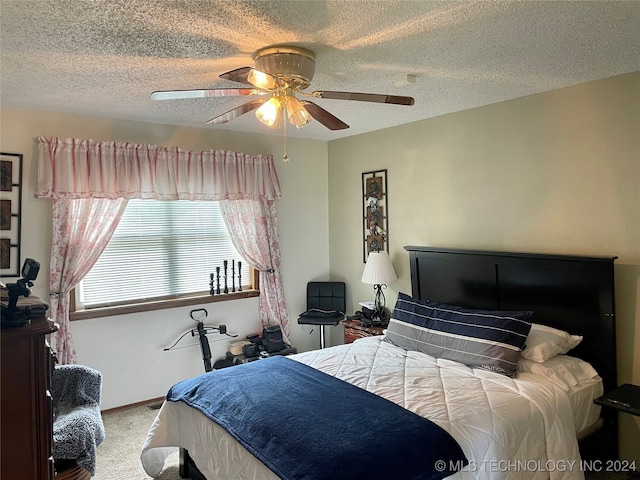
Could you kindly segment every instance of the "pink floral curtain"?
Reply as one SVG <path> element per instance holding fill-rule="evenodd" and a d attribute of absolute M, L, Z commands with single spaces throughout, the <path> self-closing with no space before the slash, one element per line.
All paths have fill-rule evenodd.
<path fill-rule="evenodd" d="M 36 196 L 54 198 L 143 198 L 163 200 L 281 199 L 280 188 L 272 157 L 259 155 L 255 156 L 234 152 L 219 150 L 193 152 L 177 148 L 135 144 L 124 142 L 100 142 L 88 140 L 49 138 L 38 137 L 40 158 Z"/>
<path fill-rule="evenodd" d="M 116 142 L 38 137 L 39 160 L 36 197 L 51 198 L 53 207 L 53 237 L 50 280 L 51 292 L 51 314 L 61 329 L 52 337 L 55 350 L 61 363 L 75 363 L 75 351 L 69 329 L 69 292 L 85 276 L 105 248 L 115 229 L 129 198 L 142 198 L 166 200 L 209 200 L 226 201 L 235 212 L 224 216 L 236 247 L 251 265 L 261 271 L 260 317 L 264 325 L 278 323 L 288 338 L 289 328 L 280 273 L 280 254 L 276 219 L 275 200 L 281 198 L 280 187 L 272 157 L 219 150 L 192 152 L 177 148 Z M 235 214 L 243 225 L 253 221 L 258 235 L 244 239 L 249 227 L 233 227 Z"/>
<path fill-rule="evenodd" d="M 220 202 L 221 210 L 233 243 L 238 251 L 252 266 L 260 271 L 260 318 L 263 326 L 274 325 L 280 325 L 285 341 L 289 343 L 290 330 L 284 296 L 281 271 L 281 262 L 275 202 L 271 200 L 251 200 L 231 201 L 225 200 Z"/>
<path fill-rule="evenodd" d="M 59 326 L 58 332 L 52 336 L 52 346 L 61 364 L 76 363 L 76 353 L 69 327 L 69 293 L 88 272 L 98 259 L 111 238 L 126 206 L 128 199 L 52 199 L 53 226 L 50 282 L 51 294 L 51 314 Z"/>

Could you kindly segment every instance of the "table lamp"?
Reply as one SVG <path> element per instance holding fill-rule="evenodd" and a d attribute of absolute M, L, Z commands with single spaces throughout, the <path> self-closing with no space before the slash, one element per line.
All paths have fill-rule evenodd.
<path fill-rule="evenodd" d="M 378 251 L 369 253 L 361 281 L 367 284 L 372 284 L 375 292 L 375 302 L 374 300 L 375 310 L 372 319 L 375 323 L 384 323 L 384 309 L 386 305 L 385 298 L 382 289 L 386 288 L 387 284 L 397 280 L 397 277 L 387 251 Z"/>

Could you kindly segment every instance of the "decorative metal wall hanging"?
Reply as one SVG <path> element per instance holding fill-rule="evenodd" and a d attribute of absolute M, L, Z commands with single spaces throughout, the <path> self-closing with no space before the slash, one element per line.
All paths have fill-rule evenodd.
<path fill-rule="evenodd" d="M 370 251 L 388 251 L 389 240 L 388 233 L 387 178 L 387 169 L 383 170 L 373 171 L 362 173 L 363 220 L 363 261 L 365 264 Z"/>
<path fill-rule="evenodd" d="M 20 248 L 21 238 L 22 196 L 22 180 L 23 154 L 0 152 L 0 277 L 20 277 L 20 262 L 21 252 Z"/>

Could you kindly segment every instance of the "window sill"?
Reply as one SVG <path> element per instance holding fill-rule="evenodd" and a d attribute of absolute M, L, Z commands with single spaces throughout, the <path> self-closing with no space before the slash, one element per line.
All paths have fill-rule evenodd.
<path fill-rule="evenodd" d="M 103 307 L 97 308 L 78 310 L 71 312 L 69 316 L 71 321 L 89 319 L 126 314 L 135 313 L 194 305 L 250 298 L 259 296 L 259 290 L 252 290 L 216 295 L 208 295 L 185 297 L 118 306 Z"/>

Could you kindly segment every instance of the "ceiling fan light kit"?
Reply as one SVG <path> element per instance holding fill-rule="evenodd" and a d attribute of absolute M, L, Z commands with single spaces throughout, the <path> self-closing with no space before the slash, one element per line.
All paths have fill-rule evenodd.
<path fill-rule="evenodd" d="M 294 88 L 302 90 L 307 88 L 310 84 L 315 72 L 315 55 L 310 51 L 302 48 L 285 46 L 286 47 L 266 47 L 257 51 L 254 55 L 255 67 L 256 70 L 267 73 L 272 76 L 283 79 L 287 83 Z"/>
<path fill-rule="evenodd" d="M 259 88 L 273 91 L 272 99 L 276 98 L 275 102 L 268 101 L 256 111 L 257 118 L 265 125 L 272 128 L 279 128 L 283 108 L 290 123 L 297 128 L 301 128 L 313 118 L 296 97 L 296 93 L 308 87 L 315 72 L 315 56 L 312 52 L 302 48 L 285 46 L 286 47 L 266 47 L 257 51 L 254 55 L 255 67 L 250 70 L 246 80 Z"/>
<path fill-rule="evenodd" d="M 270 128 L 279 128 L 282 118 L 285 112 L 290 123 L 299 129 L 314 119 L 330 130 L 339 130 L 349 128 L 348 124 L 339 119 L 315 103 L 307 100 L 298 100 L 297 94 L 307 98 L 320 99 L 351 100 L 409 106 L 415 104 L 412 97 L 368 93 L 325 91 L 304 92 L 311 84 L 315 71 L 315 54 L 307 49 L 294 46 L 268 46 L 255 52 L 253 56 L 255 67 L 243 67 L 221 74 L 220 78 L 245 84 L 256 88 L 229 88 L 185 90 L 155 91 L 150 97 L 155 100 L 160 100 L 233 96 L 271 96 L 267 99 L 255 99 L 211 119 L 206 123 L 223 124 L 253 110 L 260 121 Z"/>
<path fill-rule="evenodd" d="M 263 72 L 255 69 L 251 69 L 246 79 L 252 84 L 262 89 L 271 90 L 277 86 L 276 80 L 274 77 Z"/>
<path fill-rule="evenodd" d="M 285 99 L 285 106 L 288 113 L 289 122 L 298 128 L 302 127 L 311 121 L 312 117 L 299 100 L 294 96 L 287 96 Z"/>
<path fill-rule="evenodd" d="M 259 108 L 256 111 L 256 116 L 262 123 L 268 127 L 276 129 L 280 127 L 282 115 L 282 105 L 279 99 L 275 96 L 273 96 Z"/>

